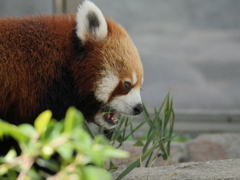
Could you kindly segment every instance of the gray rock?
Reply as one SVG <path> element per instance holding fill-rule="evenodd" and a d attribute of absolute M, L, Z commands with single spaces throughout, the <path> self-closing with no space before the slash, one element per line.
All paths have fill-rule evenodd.
<path fill-rule="evenodd" d="M 204 134 L 199 136 L 195 139 L 186 144 L 186 146 L 188 153 L 188 162 L 194 162 L 209 161 L 214 160 L 229 159 L 240 158 L 240 134 L 238 133 L 225 133 L 223 134 Z"/>
<path fill-rule="evenodd" d="M 151 161 L 152 162 L 151 167 L 156 167 L 160 166 L 178 164 L 184 162 L 201 162 L 219 160 L 240 158 L 240 133 L 223 133 L 219 134 L 206 134 L 200 135 L 196 138 L 186 143 L 172 142 L 171 145 L 170 158 L 165 161 L 160 157 L 154 160 L 156 154 L 160 152 L 154 151 Z M 142 147 L 134 147 L 134 141 L 127 141 L 123 143 L 122 149 L 130 152 L 130 156 L 128 159 L 120 160 L 114 160 L 114 163 L 121 164 L 121 167 L 125 167 L 141 156 L 142 151 Z M 142 162 L 142 166 L 145 166 L 146 160 Z"/>
<path fill-rule="evenodd" d="M 188 163 L 184 163 L 176 165 L 166 166 L 162 167 L 146 168 L 137 168 L 132 171 L 126 176 L 122 179 L 125 180 L 161 180 L 187 180 L 185 179 L 192 180 L 239 180 L 240 178 L 240 159 L 233 159 L 235 160 L 228 159 L 230 160 L 226 160 L 207 162 L 202 162 L 198 163 L 194 162 Z M 113 175 L 114 179 L 118 178 L 116 177 L 123 171 L 118 171 L 113 173 Z"/>

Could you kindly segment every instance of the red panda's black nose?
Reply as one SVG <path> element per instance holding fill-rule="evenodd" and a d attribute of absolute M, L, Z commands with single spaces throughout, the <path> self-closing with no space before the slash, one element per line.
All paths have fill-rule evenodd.
<path fill-rule="evenodd" d="M 138 104 L 133 108 L 134 114 L 134 115 L 138 115 L 139 114 L 143 111 L 143 107 L 142 104 L 138 103 L 140 104 Z"/>

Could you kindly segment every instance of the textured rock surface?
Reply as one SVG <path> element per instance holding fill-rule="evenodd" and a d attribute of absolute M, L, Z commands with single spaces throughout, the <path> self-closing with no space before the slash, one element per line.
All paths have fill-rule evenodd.
<path fill-rule="evenodd" d="M 221 134 L 205 134 L 201 135 L 195 139 L 186 144 L 186 147 L 188 155 L 188 160 L 186 161 L 192 162 L 209 161 L 214 160 L 229 159 L 240 158 L 240 134 L 238 133 L 235 134 L 231 133 L 225 133 Z"/>
<path fill-rule="evenodd" d="M 233 160 L 229 159 L 231 160 L 226 160 L 207 162 L 199 162 L 183 163 L 175 165 L 158 167 L 150 168 L 137 168 L 135 169 L 122 179 L 125 180 L 165 180 L 165 179 L 170 180 L 226 180 L 240 180 L 240 159 L 235 159 Z M 120 171 L 116 171 L 118 172 L 113 173 L 114 179 L 122 172 Z"/>
<path fill-rule="evenodd" d="M 240 133 L 219 133 L 217 134 L 205 134 L 201 135 L 194 139 L 186 143 L 172 142 L 171 147 L 170 157 L 168 161 L 164 161 L 160 158 L 156 159 L 152 165 L 152 167 L 156 167 L 160 166 L 177 164 L 185 162 L 201 162 L 219 160 L 240 158 Z M 142 147 L 133 147 L 134 142 L 130 141 L 124 142 L 124 144 L 122 149 L 126 150 L 130 153 L 130 157 L 127 161 L 123 161 L 124 166 L 126 166 L 126 162 L 130 163 L 134 160 L 141 155 Z M 117 160 L 119 164 L 123 160 Z M 144 167 L 145 160 L 143 164 Z M 157 151 L 154 152 L 157 153 Z M 239 169 L 240 172 L 240 166 Z"/>

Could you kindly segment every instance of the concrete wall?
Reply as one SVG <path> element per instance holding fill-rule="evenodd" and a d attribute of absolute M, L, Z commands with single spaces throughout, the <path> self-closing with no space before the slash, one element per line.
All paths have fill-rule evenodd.
<path fill-rule="evenodd" d="M 156 17 L 158 17 L 160 23 L 167 23 L 198 28 L 240 28 L 240 19 L 239 21 L 240 14 L 239 7 L 240 9 L 240 1 L 236 0 L 200 0 L 173 0 L 169 1 L 163 0 L 122 0 L 113 1 L 111 0 L 94 0 L 93 2 L 97 4 L 102 10 L 106 14 L 115 19 L 124 25 L 127 25 L 131 23 L 125 16 L 131 16 L 131 19 L 134 19 L 134 22 L 149 21 L 156 21 Z M 47 14 L 52 13 L 54 8 L 53 7 L 54 2 L 65 2 L 67 5 L 67 12 L 75 12 L 77 5 L 83 0 L 0 0 L 0 16 L 3 17 L 11 15 L 19 16 L 24 15 Z"/>
<path fill-rule="evenodd" d="M 51 0 L 1 0 L 0 3 L 0 17 L 15 16 L 31 15 L 50 14 L 52 13 L 53 6 L 51 5 L 53 4 Z"/>

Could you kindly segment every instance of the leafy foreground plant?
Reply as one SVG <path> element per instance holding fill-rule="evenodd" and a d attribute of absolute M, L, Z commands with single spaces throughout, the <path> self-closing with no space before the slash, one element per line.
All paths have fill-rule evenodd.
<path fill-rule="evenodd" d="M 108 180 L 112 179 L 110 173 L 103 168 L 105 161 L 111 158 L 125 158 L 129 155 L 127 152 L 113 148 L 105 138 L 101 135 L 96 135 L 93 140 L 90 135 L 83 129 L 84 119 L 82 114 L 74 108 L 72 107 L 67 110 L 65 120 L 57 122 L 56 120 L 51 119 L 52 113 L 48 110 L 39 115 L 35 122 L 34 126 L 27 124 L 16 126 L 0 120 L 0 137 L 7 135 L 13 137 L 18 143 L 22 152 L 18 157 L 15 150 L 10 150 L 6 156 L 0 158 L 0 179 L 2 180 L 6 179 L 11 180 L 33 180 L 43 179 L 54 180 L 68 179 L 79 180 Z M 52 175 L 43 170 L 35 169 L 36 165 L 43 167 L 56 174 Z M 52 158 L 54 154 L 59 154 L 54 158 Z M 88 165 L 90 164 L 94 164 L 94 166 Z"/>
<path fill-rule="evenodd" d="M 143 125 L 148 126 L 147 130 L 148 129 L 146 137 L 146 141 L 138 140 L 136 141 L 135 146 L 142 146 L 142 155 L 126 167 L 124 171 L 115 179 L 120 180 L 135 168 L 141 166 L 142 161 L 146 160 L 145 167 L 151 167 L 156 159 L 162 157 L 163 160 L 169 160 L 170 150 L 170 145 L 171 141 L 174 137 L 173 133 L 174 119 L 173 101 L 170 97 L 170 93 L 168 93 L 164 101 L 159 109 L 154 109 L 154 112 L 151 116 L 150 114 L 144 105 L 144 112 L 143 112 L 145 119 L 138 125 L 135 128 L 132 123 L 132 118 L 127 117 L 123 117 L 120 121 L 116 129 L 108 134 L 108 138 L 109 138 L 112 145 L 117 144 L 117 148 L 121 147 L 125 141 L 127 141 L 130 137 L 134 139 L 134 133 L 142 127 Z M 114 164 L 114 162 L 110 160 L 110 171 L 114 171 L 119 168 L 119 164 Z M 86 123 L 88 131 L 94 139 L 95 135 L 96 136 Z M 154 158 L 153 156 L 153 151 L 158 152 Z M 101 128 L 97 131 L 100 133 L 103 132 Z"/>

